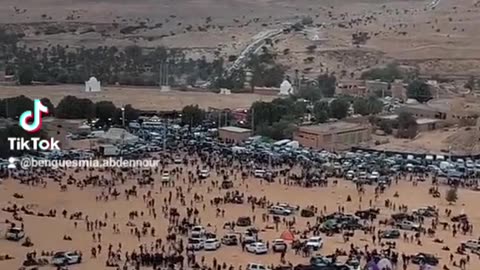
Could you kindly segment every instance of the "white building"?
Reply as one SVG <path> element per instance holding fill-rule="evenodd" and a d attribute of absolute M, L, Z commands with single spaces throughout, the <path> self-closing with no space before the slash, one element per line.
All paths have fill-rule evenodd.
<path fill-rule="evenodd" d="M 293 94 L 293 88 L 291 84 L 288 80 L 284 80 L 280 86 L 280 90 L 279 95 L 285 96 L 288 95 Z"/>
<path fill-rule="evenodd" d="M 95 77 L 91 77 L 88 81 L 85 82 L 85 92 L 100 92 L 101 90 L 100 80 L 99 82 Z"/>

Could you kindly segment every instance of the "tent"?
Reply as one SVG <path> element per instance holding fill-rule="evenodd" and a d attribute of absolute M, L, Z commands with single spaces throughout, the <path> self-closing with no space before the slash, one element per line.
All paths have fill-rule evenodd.
<path fill-rule="evenodd" d="M 293 94 L 293 88 L 291 84 L 288 80 L 284 80 L 280 86 L 280 90 L 279 95 L 288 95 Z"/>
<path fill-rule="evenodd" d="M 113 144 L 120 144 L 118 143 L 127 144 L 131 144 L 136 142 L 140 139 L 138 137 L 130 133 L 123 129 L 119 128 L 111 128 L 100 138 L 104 141 Z"/>
<path fill-rule="evenodd" d="M 280 236 L 280 238 L 284 240 L 285 241 L 294 241 L 295 238 L 293 233 L 291 231 L 287 230 L 285 230 Z"/>
<path fill-rule="evenodd" d="M 100 81 L 98 81 L 95 77 L 91 77 L 88 81 L 85 82 L 85 92 L 100 92 L 101 90 Z"/>

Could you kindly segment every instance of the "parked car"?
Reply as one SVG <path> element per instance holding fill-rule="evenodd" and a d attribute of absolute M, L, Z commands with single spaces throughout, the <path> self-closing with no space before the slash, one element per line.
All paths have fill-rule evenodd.
<path fill-rule="evenodd" d="M 52 264 L 57 266 L 66 265 L 77 264 L 81 263 L 82 259 L 81 255 L 75 252 L 58 252 L 56 253 L 55 253 L 52 259 Z"/>
<path fill-rule="evenodd" d="M 25 236 L 25 232 L 20 228 L 15 227 L 13 228 L 8 229 L 5 235 L 6 239 L 9 240 L 14 241 L 18 241 L 24 238 Z"/>
<path fill-rule="evenodd" d="M 266 173 L 266 171 L 262 169 L 258 169 L 254 171 L 254 176 L 257 178 L 263 178 L 265 173 Z"/>
<path fill-rule="evenodd" d="M 269 251 L 268 250 L 265 244 L 261 242 L 252 242 L 254 243 L 247 244 L 246 247 L 246 251 L 251 253 L 258 254 L 265 254 Z"/>
<path fill-rule="evenodd" d="M 238 243 L 238 239 L 236 234 L 227 234 L 223 236 L 221 241 L 222 243 L 223 244 L 229 246 L 236 246 Z"/>
<path fill-rule="evenodd" d="M 242 217 L 238 217 L 237 220 L 236 225 L 242 227 L 247 227 L 252 225 L 251 218 L 246 216 Z"/>
<path fill-rule="evenodd" d="M 292 212 L 292 211 L 283 207 L 279 206 L 273 206 L 269 208 L 269 213 L 276 215 L 281 215 L 286 216 L 291 214 Z"/>
<path fill-rule="evenodd" d="M 166 171 L 165 170 L 162 174 L 161 181 L 164 182 L 169 182 L 170 180 L 170 173 Z"/>
<path fill-rule="evenodd" d="M 472 239 L 464 242 L 461 243 L 465 246 L 465 248 L 477 250 L 480 249 L 480 240 L 476 239 Z"/>
<path fill-rule="evenodd" d="M 438 258 L 437 258 L 433 255 L 425 253 L 417 253 L 417 254 L 411 257 L 411 259 L 412 263 L 417 264 L 428 264 L 432 266 L 434 266 L 438 265 L 439 261 Z"/>
<path fill-rule="evenodd" d="M 397 227 L 404 230 L 408 230 L 419 231 L 420 229 L 420 224 L 412 222 L 413 221 L 406 220 L 402 220 L 396 224 Z"/>
<path fill-rule="evenodd" d="M 355 176 L 355 172 L 353 170 L 349 170 L 345 175 L 345 179 L 348 180 L 353 180 Z"/>
<path fill-rule="evenodd" d="M 282 239 L 276 239 L 272 241 L 272 248 L 273 252 L 282 252 L 287 250 L 287 243 Z"/>
<path fill-rule="evenodd" d="M 219 249 L 221 245 L 220 241 L 216 238 L 211 238 L 206 240 L 205 240 L 203 248 L 207 251 L 213 251 Z"/>
<path fill-rule="evenodd" d="M 206 231 L 205 230 L 203 226 L 193 226 L 190 233 L 191 238 L 200 238 L 204 237 Z"/>
<path fill-rule="evenodd" d="M 199 171 L 201 172 L 200 173 L 199 175 L 201 179 L 205 179 L 209 177 L 210 175 L 210 173 L 208 169 L 203 169 Z"/>
<path fill-rule="evenodd" d="M 187 247 L 188 249 L 192 249 L 197 251 L 200 250 L 204 248 L 204 240 L 201 238 L 189 238 L 187 243 Z"/>
<path fill-rule="evenodd" d="M 381 233 L 381 238 L 386 239 L 396 239 L 400 238 L 401 235 L 399 230 L 393 229 L 388 229 L 390 230 L 386 230 Z"/>
<path fill-rule="evenodd" d="M 312 249 L 316 251 L 317 250 L 321 249 L 323 246 L 323 239 L 320 237 L 311 237 L 307 240 L 306 245 L 307 247 Z"/>
<path fill-rule="evenodd" d="M 247 263 L 246 270 L 269 270 L 271 269 L 262 264 L 254 263 L 249 263 L 248 265 Z"/>
<path fill-rule="evenodd" d="M 257 242 L 258 238 L 258 237 L 257 233 L 252 232 L 251 230 L 247 230 L 243 235 L 243 242 L 247 244 Z"/>

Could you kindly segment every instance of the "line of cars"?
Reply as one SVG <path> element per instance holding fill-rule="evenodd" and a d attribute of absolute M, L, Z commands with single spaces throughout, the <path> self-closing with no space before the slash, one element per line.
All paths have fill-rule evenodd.
<path fill-rule="evenodd" d="M 80 264 L 82 261 L 82 255 L 77 252 L 67 251 L 60 252 L 56 252 L 53 256 L 51 262 L 53 265 L 58 266 L 77 264 Z M 12 227 L 7 230 L 5 234 L 5 238 L 10 241 L 19 241 L 25 238 L 25 232 L 22 228 L 16 227 Z"/>

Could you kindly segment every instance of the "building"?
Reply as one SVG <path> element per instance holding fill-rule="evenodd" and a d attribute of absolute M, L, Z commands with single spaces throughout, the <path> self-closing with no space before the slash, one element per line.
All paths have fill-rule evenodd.
<path fill-rule="evenodd" d="M 219 138 L 223 141 L 228 142 L 232 142 L 237 143 L 248 139 L 252 134 L 251 130 L 249 129 L 232 126 L 226 126 L 228 127 L 223 127 L 219 128 Z"/>
<path fill-rule="evenodd" d="M 101 90 L 101 85 L 100 81 L 99 81 L 94 77 L 90 77 L 90 79 L 89 80 L 85 82 L 85 92 L 100 92 Z"/>
<path fill-rule="evenodd" d="M 391 83 L 391 93 L 393 98 L 403 101 L 406 101 L 407 99 L 407 93 L 406 84 L 404 84 L 402 80 L 395 80 L 395 81 Z"/>
<path fill-rule="evenodd" d="M 365 83 L 365 81 L 361 80 L 341 80 L 337 83 L 336 90 L 336 94 L 340 95 L 344 95 L 357 96 L 362 97 L 367 95 L 367 89 Z"/>
<path fill-rule="evenodd" d="M 469 124 L 474 125 L 480 112 L 480 108 L 474 100 L 468 100 L 456 98 L 454 99 L 436 99 L 424 104 L 407 104 L 398 108 L 396 113 L 403 112 L 407 112 L 412 114 L 416 118 L 426 118 L 443 120 L 447 124 L 458 124 L 467 125 Z"/>
<path fill-rule="evenodd" d="M 381 97 L 385 97 L 389 90 L 389 83 L 380 81 L 381 80 L 368 80 L 365 82 L 366 92 L 367 94 L 372 95 L 377 95 L 377 92 Z"/>
<path fill-rule="evenodd" d="M 302 146 L 317 149 L 325 149 L 338 150 L 347 149 L 351 147 L 370 140 L 371 138 L 371 130 L 369 125 L 365 125 L 340 121 L 336 122 L 307 126 L 300 126 L 294 134 L 293 139 L 299 142 Z"/>
<path fill-rule="evenodd" d="M 417 126 L 417 130 L 418 132 L 422 132 L 429 131 L 442 128 L 445 127 L 446 124 L 444 120 L 429 118 L 417 118 L 416 120 Z M 397 119 L 398 115 L 395 114 L 391 115 L 378 116 L 378 118 L 384 120 L 389 121 L 393 121 Z"/>

